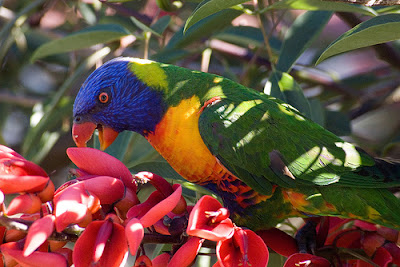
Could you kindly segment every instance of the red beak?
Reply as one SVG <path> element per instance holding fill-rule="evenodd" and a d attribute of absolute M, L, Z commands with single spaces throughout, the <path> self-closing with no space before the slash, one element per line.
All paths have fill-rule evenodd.
<path fill-rule="evenodd" d="M 86 143 L 90 140 L 96 128 L 98 129 L 99 135 L 100 146 L 101 150 L 104 150 L 114 142 L 119 133 L 111 128 L 109 127 L 98 126 L 91 122 L 86 122 L 84 123 L 74 123 L 72 129 L 72 136 L 74 141 L 78 147 L 86 147 Z"/>

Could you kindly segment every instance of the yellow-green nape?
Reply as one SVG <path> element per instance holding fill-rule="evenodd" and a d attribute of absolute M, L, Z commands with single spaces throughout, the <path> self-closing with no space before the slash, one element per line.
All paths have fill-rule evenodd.
<path fill-rule="evenodd" d="M 164 71 L 159 63 L 152 61 L 143 59 L 135 58 L 130 59 L 130 70 L 143 82 L 148 86 L 157 89 L 161 89 L 168 92 L 168 84 L 167 77 Z"/>

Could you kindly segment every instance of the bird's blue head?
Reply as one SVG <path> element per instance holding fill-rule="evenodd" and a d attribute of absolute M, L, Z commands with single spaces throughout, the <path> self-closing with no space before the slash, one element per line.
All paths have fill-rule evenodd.
<path fill-rule="evenodd" d="M 130 70 L 130 58 L 116 58 L 106 63 L 93 72 L 87 79 L 82 86 L 75 100 L 73 111 L 74 120 L 73 133 L 73 137 L 78 146 L 84 146 L 91 137 L 96 127 L 99 131 L 99 137 L 103 150 L 112 143 L 118 134 L 125 130 L 135 131 L 141 134 L 154 131 L 155 127 L 161 119 L 165 111 L 165 105 L 162 98 L 162 92 L 149 87 L 137 78 L 134 73 Z"/>

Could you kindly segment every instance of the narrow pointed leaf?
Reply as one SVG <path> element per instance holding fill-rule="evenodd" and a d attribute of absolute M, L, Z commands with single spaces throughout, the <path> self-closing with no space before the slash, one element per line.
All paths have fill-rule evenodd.
<path fill-rule="evenodd" d="M 31 59 L 32 63 L 38 59 L 51 55 L 87 48 L 94 45 L 106 43 L 120 39 L 122 37 L 130 34 L 126 29 L 119 25 L 115 24 L 100 24 L 85 29 L 64 37 L 64 38 L 54 40 L 39 47 L 34 53 Z"/>
<path fill-rule="evenodd" d="M 226 27 L 231 25 L 231 21 L 243 13 L 237 10 L 229 9 L 224 9 L 204 19 L 200 22 L 193 26 L 185 32 L 183 32 L 183 28 L 175 33 L 175 34 L 170 40 L 166 47 L 166 51 L 173 48 L 182 48 L 188 45 L 201 39 L 209 37 L 211 35 L 220 31 Z"/>
<path fill-rule="evenodd" d="M 392 41 L 400 39 L 400 14 L 388 14 L 373 18 L 360 24 L 348 31 L 328 46 L 328 47 L 322 54 L 317 61 L 316 64 L 318 64 L 330 57 L 349 51 L 373 45 Z"/>
<path fill-rule="evenodd" d="M 201 3 L 200 3 L 187 20 L 184 28 L 184 32 L 186 32 L 189 28 L 202 19 L 215 13 L 224 9 L 230 8 L 231 7 L 248 1 L 246 0 L 206 0 Z"/>
<path fill-rule="evenodd" d="M 290 9 L 311 10 L 315 10 L 313 11 L 320 10 L 342 12 L 348 12 L 359 13 L 365 15 L 372 16 L 376 16 L 377 14 L 375 10 L 371 8 L 360 5 L 356 5 L 345 3 L 335 2 L 320 0 L 284 0 L 275 3 L 269 6 L 264 10 L 283 9 Z"/>
<path fill-rule="evenodd" d="M 298 17 L 287 32 L 285 38 L 280 54 L 276 69 L 283 72 L 289 72 L 293 65 L 300 56 L 312 43 L 318 36 L 333 15 L 333 12 L 321 11 L 309 11 Z"/>

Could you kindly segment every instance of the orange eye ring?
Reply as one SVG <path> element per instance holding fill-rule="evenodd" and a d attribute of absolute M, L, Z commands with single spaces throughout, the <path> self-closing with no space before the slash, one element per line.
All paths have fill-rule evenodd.
<path fill-rule="evenodd" d="M 103 92 L 99 94 L 99 101 L 102 103 L 107 103 L 109 100 L 109 95 L 105 92 Z"/>

